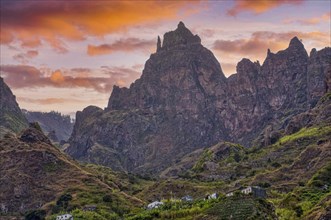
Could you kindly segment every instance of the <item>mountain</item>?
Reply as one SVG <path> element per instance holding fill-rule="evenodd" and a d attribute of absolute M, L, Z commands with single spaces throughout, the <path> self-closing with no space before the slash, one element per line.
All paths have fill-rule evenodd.
<path fill-rule="evenodd" d="M 69 115 L 62 115 L 61 113 L 53 111 L 49 112 L 35 112 L 31 111 L 23 110 L 23 112 L 25 116 L 28 120 L 30 122 L 38 122 L 42 129 L 45 133 L 49 134 L 50 139 L 56 142 L 63 140 L 63 141 L 67 141 L 69 138 L 72 132 L 73 126 L 73 124 Z"/>
<path fill-rule="evenodd" d="M 286 127 L 277 131 L 279 138 L 272 144 L 262 147 L 245 148 L 239 144 L 227 142 L 221 142 L 213 146 L 203 149 L 199 149 L 185 156 L 176 164 L 162 172 L 162 178 L 181 177 L 199 179 L 205 181 L 231 181 L 243 179 L 249 180 L 254 175 L 254 184 L 261 182 L 268 182 L 274 186 L 278 187 L 289 181 L 293 186 L 301 181 L 306 182 L 321 168 L 331 162 L 331 145 L 330 141 L 331 131 L 331 93 L 329 92 L 317 103 L 315 107 L 306 112 L 294 116 L 289 122 Z M 258 172 L 262 171 L 266 174 L 254 174 Z M 305 164 L 310 161 L 309 169 Z M 288 190 L 292 186 L 287 186 Z M 288 178 L 284 179 L 285 175 Z"/>
<path fill-rule="evenodd" d="M 69 140 L 70 145 L 65 151 L 78 160 L 105 165 L 114 169 L 138 173 L 149 173 L 158 174 L 177 162 L 186 155 L 196 150 L 212 146 L 222 141 L 235 142 L 246 147 L 257 146 L 261 147 L 269 145 L 277 139 L 277 130 L 285 127 L 293 116 L 311 109 L 330 87 L 331 71 L 331 48 L 326 48 L 319 51 L 314 50 L 308 55 L 301 41 L 295 36 L 285 50 L 274 53 L 268 50 L 267 56 L 262 65 L 244 58 L 237 64 L 237 73 L 227 78 L 223 74 L 221 66 L 211 51 L 202 46 L 200 38 L 195 35 L 180 22 L 176 30 L 168 32 L 164 35 L 162 44 L 158 37 L 157 51 L 150 56 L 145 65 L 141 78 L 137 80 L 128 88 L 121 88 L 114 86 L 107 108 L 103 110 L 97 107 L 91 106 L 76 114 L 76 121 L 72 135 Z"/>
<path fill-rule="evenodd" d="M 50 141 L 43 133 L 38 123 L 31 123 L 29 128 L 25 130 L 18 136 L 11 134 L 6 134 L 5 137 L 0 139 L 0 169 L 1 173 L 0 178 L 0 215 L 5 217 L 8 216 L 21 216 L 27 213 L 31 215 L 34 213 L 44 213 L 48 215 L 55 214 L 66 211 L 72 211 L 76 209 L 83 209 L 85 205 L 96 205 L 98 209 L 95 215 L 97 219 L 102 219 L 105 212 L 110 216 L 115 217 L 124 213 L 134 207 L 138 207 L 142 205 L 142 201 L 123 192 L 117 184 L 112 179 L 119 178 L 113 175 L 104 174 L 102 179 L 97 170 L 81 165 L 67 156 L 56 147 L 52 145 Z M 124 184 L 127 180 L 116 181 Z"/>
<path fill-rule="evenodd" d="M 26 119 L 22 113 L 17 102 L 16 103 L 16 98 L 13 94 L 9 87 L 7 86 L 2 77 L 0 77 L 0 139 L 7 131 L 14 132 L 20 132 L 20 131 L 28 126 L 28 123 Z"/>

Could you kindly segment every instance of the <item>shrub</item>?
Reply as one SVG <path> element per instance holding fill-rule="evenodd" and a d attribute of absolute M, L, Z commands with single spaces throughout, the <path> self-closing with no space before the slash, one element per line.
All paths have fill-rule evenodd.
<path fill-rule="evenodd" d="M 295 206 L 294 209 L 295 213 L 296 211 L 296 216 L 299 217 L 301 217 L 303 213 L 302 207 L 298 205 L 299 206 Z"/>
<path fill-rule="evenodd" d="M 273 162 L 271 165 L 272 167 L 277 168 L 282 167 L 280 166 L 282 165 L 277 162 Z"/>
<path fill-rule="evenodd" d="M 108 203 L 109 201 L 109 203 L 112 202 L 112 197 L 110 195 L 106 195 L 104 196 L 103 197 L 103 201 Z"/>
<path fill-rule="evenodd" d="M 69 202 L 72 200 L 72 196 L 68 193 L 61 195 L 59 199 L 57 200 L 56 204 L 57 205 L 52 208 L 52 213 L 55 214 L 53 213 L 58 213 L 63 210 L 67 210 L 68 206 L 69 206 Z"/>
<path fill-rule="evenodd" d="M 35 210 L 28 212 L 25 216 L 25 220 L 41 220 L 45 219 L 46 213 L 46 211 L 44 210 Z"/>

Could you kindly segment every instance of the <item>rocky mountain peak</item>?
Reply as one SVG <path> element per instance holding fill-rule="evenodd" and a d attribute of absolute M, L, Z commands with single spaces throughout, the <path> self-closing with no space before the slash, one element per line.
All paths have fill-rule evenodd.
<path fill-rule="evenodd" d="M 195 35 L 180 22 L 175 30 L 165 33 L 162 46 L 159 38 L 157 42 L 157 52 L 152 54 L 146 62 L 141 78 L 137 80 L 127 89 L 114 86 L 106 111 L 93 107 L 89 107 L 77 113 L 76 122 L 72 136 L 69 141 L 70 145 L 65 151 L 79 160 L 101 163 L 110 166 L 115 169 L 137 172 L 157 172 L 164 169 L 181 156 L 205 146 L 209 146 L 222 140 L 239 142 L 246 146 L 252 146 L 253 139 L 262 132 L 265 127 L 273 121 L 281 120 L 284 115 L 289 116 L 306 110 L 308 106 L 308 99 L 313 102 L 324 93 L 325 70 L 330 59 L 328 50 L 318 52 L 314 59 L 309 58 L 301 41 L 297 38 L 292 39 L 287 49 L 274 53 L 269 50 L 267 57 L 262 66 L 257 62 L 253 62 L 248 59 L 243 59 L 237 66 L 237 73 L 226 79 L 220 65 L 212 52 L 202 45 L 199 37 Z M 317 83 L 308 85 L 313 77 Z M 314 95 L 308 95 L 311 90 Z"/>
<path fill-rule="evenodd" d="M 164 34 L 164 38 L 163 42 L 162 49 L 170 49 L 179 46 L 185 46 L 195 44 L 201 44 L 201 40 L 199 36 L 197 35 L 193 35 L 191 31 L 187 28 L 185 26 L 183 22 L 179 22 L 179 23 L 176 30 L 168 32 Z"/>
<path fill-rule="evenodd" d="M 259 62 L 254 62 L 254 63 L 250 60 L 246 58 L 243 58 L 237 65 L 236 69 L 238 74 L 246 74 L 254 72 L 258 72 L 259 68 L 261 67 Z"/>
<path fill-rule="evenodd" d="M 304 46 L 301 41 L 302 40 L 297 39 L 299 38 L 295 36 L 296 37 L 293 37 L 290 41 L 289 47 L 304 47 Z"/>

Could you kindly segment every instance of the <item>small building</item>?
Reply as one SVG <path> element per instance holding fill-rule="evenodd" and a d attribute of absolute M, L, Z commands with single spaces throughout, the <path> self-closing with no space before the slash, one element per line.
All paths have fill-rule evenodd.
<path fill-rule="evenodd" d="M 83 211 L 96 211 L 97 206 L 95 205 L 86 205 L 83 207 Z"/>
<path fill-rule="evenodd" d="M 233 191 L 226 193 L 226 197 L 230 197 L 234 195 L 234 191 Z"/>
<path fill-rule="evenodd" d="M 193 202 L 193 200 L 192 196 L 188 195 L 185 196 L 180 199 L 184 202 Z"/>
<path fill-rule="evenodd" d="M 73 216 L 70 214 L 62 214 L 64 215 L 60 215 L 56 217 L 56 220 L 74 220 Z"/>
<path fill-rule="evenodd" d="M 147 209 L 149 210 L 153 209 L 158 208 L 164 204 L 163 202 L 155 201 L 147 205 Z"/>
<path fill-rule="evenodd" d="M 256 197 L 261 198 L 265 198 L 266 196 L 266 190 L 260 187 L 256 186 L 249 186 L 246 188 L 241 190 L 242 193 L 245 194 L 251 194 Z"/>
<path fill-rule="evenodd" d="M 207 198 L 210 199 L 217 199 L 219 197 L 218 193 L 214 193 L 212 194 Z"/>

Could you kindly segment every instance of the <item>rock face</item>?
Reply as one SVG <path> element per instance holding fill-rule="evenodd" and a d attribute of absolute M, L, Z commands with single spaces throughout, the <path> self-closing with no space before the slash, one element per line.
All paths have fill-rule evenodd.
<path fill-rule="evenodd" d="M 2 77 L 0 77 L 0 137 L 2 137 L 4 133 L 8 132 L 6 131 L 18 132 L 27 127 L 28 125 L 26 118 L 25 118 L 20 109 L 16 101 L 16 97 L 13 94 L 9 87 L 7 86 Z"/>
<path fill-rule="evenodd" d="M 330 48 L 326 48 L 321 51 L 315 52 L 309 57 L 300 40 L 294 37 L 291 41 L 288 48 L 275 54 L 268 51 L 267 57 L 262 66 L 258 62 L 254 63 L 247 59 L 240 61 L 237 66 L 237 73 L 227 78 L 223 74 L 221 67 L 211 51 L 202 46 L 200 38 L 192 34 L 181 21 L 176 30 L 166 33 L 163 38 L 163 45 L 158 38 L 157 50 L 146 63 L 141 78 L 137 80 L 128 88 L 121 88 L 114 86 L 107 108 L 103 110 L 96 107 L 88 107 L 81 112 L 77 112 L 76 122 L 67 152 L 74 157 L 81 160 L 102 164 L 116 169 L 134 172 L 159 172 L 165 169 L 185 155 L 195 150 L 213 145 L 222 140 L 237 142 L 247 147 L 251 146 L 253 139 L 272 123 L 285 124 L 278 122 L 308 109 L 322 96 L 329 87 L 327 83 L 331 57 Z M 272 129 L 263 132 L 268 136 Z"/>
<path fill-rule="evenodd" d="M 51 143 L 48 137 L 44 135 L 38 123 L 30 123 L 29 126 L 29 128 L 23 131 L 21 135 L 20 140 L 27 143 L 32 143 L 45 142 L 43 143 L 51 144 Z"/>

